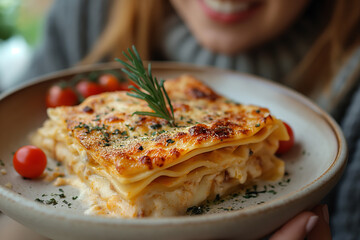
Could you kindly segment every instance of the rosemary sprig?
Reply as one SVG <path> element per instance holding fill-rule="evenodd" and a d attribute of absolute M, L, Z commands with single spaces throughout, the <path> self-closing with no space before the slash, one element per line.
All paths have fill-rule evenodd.
<path fill-rule="evenodd" d="M 137 111 L 132 114 L 145 115 L 157 117 L 162 118 L 168 120 L 170 125 L 174 127 L 175 125 L 173 106 L 172 105 L 169 97 L 164 87 L 165 80 L 161 80 L 159 84 L 157 78 L 152 76 L 151 69 L 151 63 L 148 64 L 148 71 L 145 70 L 143 63 L 135 47 L 136 46 L 132 46 L 132 52 L 130 48 L 127 49 L 127 53 L 123 51 L 123 55 L 130 61 L 130 64 L 126 62 L 119 59 L 115 59 L 119 62 L 125 67 L 121 70 L 127 74 L 131 81 L 133 81 L 140 89 L 130 85 L 131 92 L 126 94 L 128 95 L 146 101 L 148 105 L 154 112 Z M 170 110 L 166 107 L 169 106 Z"/>

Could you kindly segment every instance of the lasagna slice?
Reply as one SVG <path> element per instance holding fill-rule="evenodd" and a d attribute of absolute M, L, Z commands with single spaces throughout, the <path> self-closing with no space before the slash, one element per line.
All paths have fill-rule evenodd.
<path fill-rule="evenodd" d="M 216 195 L 222 196 L 256 179 L 269 180 L 278 180 L 284 175 L 284 162 L 275 156 L 279 141 L 288 139 L 288 134 L 282 122 L 270 114 L 268 109 L 256 106 L 239 104 L 219 95 L 194 77 L 184 75 L 176 79 L 166 81 L 165 87 L 174 107 L 176 127 L 171 127 L 166 120 L 149 116 L 132 115 L 136 111 L 151 111 L 146 102 L 129 96 L 124 92 L 105 93 L 88 98 L 78 106 L 70 107 L 60 107 L 48 109 L 49 118 L 33 137 L 33 142 L 49 153 L 53 158 L 64 163 L 70 174 L 81 180 L 91 193 L 92 199 L 88 212 L 93 214 L 125 217 L 166 216 L 183 215 L 189 207 L 198 205 L 208 199 L 214 199 Z"/>

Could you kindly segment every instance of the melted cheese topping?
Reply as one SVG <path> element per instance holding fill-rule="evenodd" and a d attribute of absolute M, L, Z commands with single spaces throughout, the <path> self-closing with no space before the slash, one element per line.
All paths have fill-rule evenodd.
<path fill-rule="evenodd" d="M 134 111 L 151 111 L 145 102 L 126 95 L 126 92 L 108 93 L 90 97 L 77 107 L 62 107 L 49 110 L 49 117 L 61 124 L 66 123 L 67 130 L 88 152 L 92 157 L 109 171 L 118 176 L 123 183 L 133 182 L 146 178 L 158 171 L 186 160 L 188 155 L 195 155 L 207 151 L 209 146 L 213 150 L 214 146 L 235 145 L 235 141 L 251 137 L 265 127 L 274 125 L 274 120 L 267 109 L 251 106 L 246 106 L 234 103 L 214 93 L 200 82 L 188 76 L 184 76 L 176 80 L 167 82 L 168 93 L 174 105 L 174 114 L 178 127 L 174 128 L 170 127 L 166 120 L 153 117 L 133 115 Z"/>
<path fill-rule="evenodd" d="M 175 80 L 167 81 L 165 86 L 174 107 L 174 113 L 177 127 L 170 127 L 166 120 L 153 117 L 132 115 L 136 111 L 151 111 L 143 101 L 127 96 L 125 92 L 106 93 L 90 97 L 77 107 L 60 107 L 48 110 L 49 118 L 34 137 L 33 142 L 48 151 L 57 159 L 65 162 L 70 171 L 80 177 L 97 197 L 92 199 L 98 199 L 91 209 L 98 214 L 130 216 L 160 216 L 181 214 L 189 207 L 200 203 L 210 196 L 225 194 L 230 188 L 257 178 L 272 180 L 280 179 L 284 172 L 284 163 L 274 156 L 279 140 L 288 140 L 287 132 L 281 121 L 270 115 L 268 109 L 238 104 L 218 95 L 205 85 L 192 77 L 185 75 Z"/>

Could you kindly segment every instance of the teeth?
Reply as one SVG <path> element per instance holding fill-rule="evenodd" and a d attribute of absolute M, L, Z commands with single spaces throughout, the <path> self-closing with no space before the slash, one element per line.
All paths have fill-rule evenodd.
<path fill-rule="evenodd" d="M 242 2 L 238 1 L 210 0 L 204 0 L 204 2 L 208 7 L 217 12 L 228 14 L 244 11 L 250 8 L 250 3 Z"/>

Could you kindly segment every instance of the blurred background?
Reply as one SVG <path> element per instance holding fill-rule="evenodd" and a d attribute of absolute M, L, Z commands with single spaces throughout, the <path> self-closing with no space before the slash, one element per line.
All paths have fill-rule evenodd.
<path fill-rule="evenodd" d="M 40 41 L 46 14 L 53 0 L 0 0 L 0 92 L 10 87 L 20 76 L 25 69 L 30 60 L 31 55 L 34 50 Z M 0 239 L 5 240 L 23 240 L 25 235 L 27 240 L 35 240 L 44 239 L 30 230 L 22 226 L 4 215 L 0 213 Z"/>
<path fill-rule="evenodd" d="M 32 53 L 40 41 L 46 14 L 53 0 L 0 0 L 0 92 L 8 87 L 19 78 L 29 62 Z"/>

